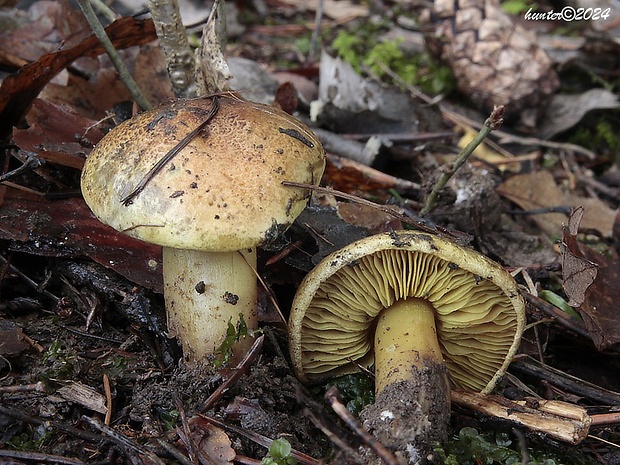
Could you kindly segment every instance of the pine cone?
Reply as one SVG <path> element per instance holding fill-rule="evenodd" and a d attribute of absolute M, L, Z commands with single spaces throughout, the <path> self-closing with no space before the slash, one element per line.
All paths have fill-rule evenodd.
<path fill-rule="evenodd" d="M 435 0 L 432 10 L 423 13 L 421 20 L 427 30 L 427 45 L 431 53 L 451 66 L 458 83 L 459 90 L 470 97 L 472 101 L 486 111 L 491 111 L 494 106 L 505 105 L 507 120 L 520 120 L 521 124 L 531 127 L 535 125 L 539 115 L 559 85 L 559 80 L 545 51 L 537 45 L 535 34 L 514 23 L 495 0 Z"/>

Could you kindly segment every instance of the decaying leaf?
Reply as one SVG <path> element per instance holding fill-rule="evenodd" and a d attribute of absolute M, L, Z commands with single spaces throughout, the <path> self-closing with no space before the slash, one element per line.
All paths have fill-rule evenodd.
<path fill-rule="evenodd" d="M 599 109 L 615 109 L 620 107 L 620 103 L 616 94 L 604 89 L 592 89 L 578 95 L 571 95 L 561 94 L 555 95 L 551 101 L 541 125 L 540 134 L 542 138 L 550 138 L 561 132 L 571 128 L 579 122 L 589 111 Z"/>
<path fill-rule="evenodd" d="M 16 25 L 10 26 L 5 22 L 0 32 L 0 49 L 22 59 L 27 63 L 37 60 L 41 55 L 56 51 L 62 42 L 68 48 L 85 38 L 92 33 L 80 9 L 72 8 L 70 1 L 39 1 L 30 3 L 26 11 L 19 9 L 10 12 L 3 9 L 3 15 L 12 16 L 15 20 Z"/>
<path fill-rule="evenodd" d="M 64 257 L 74 257 L 87 256 L 96 262 L 117 272 L 135 283 L 158 292 L 164 292 L 161 273 L 161 248 L 132 238 L 105 225 L 95 218 L 81 198 L 66 199 L 51 201 L 32 196 L 15 189 L 8 189 L 0 208 L 0 217 L 4 220 L 0 229 L 0 239 L 15 241 L 14 248 L 34 255 Z"/>
<path fill-rule="evenodd" d="M 532 210 L 550 207 L 565 206 L 584 206 L 584 214 L 581 224 L 581 229 L 598 231 L 602 236 L 607 238 L 611 237 L 618 212 L 610 208 L 603 202 L 596 198 L 585 198 L 569 192 L 565 192 L 556 184 L 552 174 L 545 170 L 537 172 L 512 176 L 497 188 L 498 193 L 516 204 L 524 210 Z M 550 237 L 557 237 L 562 230 L 562 226 L 566 221 L 566 216 L 561 213 L 548 213 L 544 214 L 532 215 L 531 219 L 536 223 L 538 227 Z"/>
<path fill-rule="evenodd" d="M 223 2 L 216 0 L 213 4 L 212 9 L 207 22 L 204 27 L 200 46 L 196 52 L 196 74 L 198 95 L 206 95 L 215 93 L 226 89 L 227 83 L 232 76 L 225 58 L 223 54 L 223 48 L 225 45 L 225 16 L 223 10 Z"/>
<path fill-rule="evenodd" d="M 617 303 L 620 298 L 620 262 L 617 258 L 611 259 L 595 251 L 586 245 L 578 242 L 576 238 L 584 212 L 583 208 L 579 207 L 573 210 L 563 231 L 563 238 L 561 247 L 562 257 L 563 287 L 566 294 L 570 298 L 569 305 L 577 307 L 592 340 L 598 350 L 603 350 L 620 342 L 620 314 Z"/>
<path fill-rule="evenodd" d="M 76 75 L 70 74 L 66 83 L 61 85 L 53 81 L 46 86 L 38 97 L 42 99 L 66 103 L 81 113 L 95 119 L 101 119 L 115 104 L 132 100 L 131 94 L 119 78 L 116 69 L 105 60 L 101 60 L 97 71 L 93 71 L 88 80 Z M 163 53 L 156 44 L 147 44 L 139 47 L 137 54 L 131 53 L 135 60 L 133 77 L 149 101 L 155 103 L 164 101 L 173 97 L 172 87 L 166 72 L 166 66 Z"/>
<path fill-rule="evenodd" d="M 231 463 L 235 458 L 236 454 L 231 446 L 231 442 L 225 431 L 211 424 L 197 416 L 191 427 L 191 437 L 183 439 L 192 441 L 197 452 L 206 459 L 200 463 L 208 463 L 214 465 L 226 465 Z M 180 437 L 184 438 L 183 432 L 179 432 Z"/>
<path fill-rule="evenodd" d="M 471 98 L 473 103 L 488 111 L 499 105 L 505 105 L 507 120 L 520 118 L 522 123 L 528 126 L 534 126 L 548 99 L 559 87 L 559 80 L 545 51 L 539 47 L 534 33 L 526 30 L 515 22 L 502 9 L 497 0 L 435 0 L 431 10 L 422 15 L 422 20 L 429 30 L 427 41 L 432 53 L 443 60 L 452 68 L 460 90 Z"/>
<path fill-rule="evenodd" d="M 77 59 L 84 56 L 93 57 L 102 54 L 103 50 L 97 38 L 93 35 L 85 39 L 75 46 L 61 49 L 55 52 L 41 56 L 38 60 L 23 67 L 16 73 L 5 78 L 0 87 L 0 137 L 4 138 L 11 134 L 12 129 L 20 123 L 30 108 L 32 103 L 46 85 L 60 72 Z M 140 20 L 130 17 L 126 17 L 115 21 L 106 28 L 107 34 L 117 49 L 148 43 L 156 37 L 153 25 L 150 20 Z"/>
<path fill-rule="evenodd" d="M 30 348 L 30 345 L 24 339 L 22 328 L 16 325 L 12 325 L 8 322 L 1 322 L 0 335 L 0 356 L 15 355 L 20 353 Z M 10 325 L 9 328 L 5 327 Z"/>
<path fill-rule="evenodd" d="M 85 158 L 94 144 L 102 138 L 103 134 L 96 126 L 95 122 L 78 114 L 69 106 L 37 99 L 28 115 L 28 127 L 24 129 L 15 129 L 13 133 L 13 140 L 21 149 L 35 153 L 47 162 L 71 167 L 77 169 L 81 169 Z"/>
<path fill-rule="evenodd" d="M 585 294 L 587 290 L 595 280 L 597 275 L 597 265 L 584 257 L 580 249 L 576 238 L 578 233 L 580 224 L 584 214 L 584 210 L 581 206 L 574 209 L 569 216 L 568 223 L 563 228 L 563 236 L 561 247 L 563 286 L 565 292 L 569 298 L 568 304 L 573 307 L 579 307 L 585 302 Z"/>
<path fill-rule="evenodd" d="M 603 350 L 620 343 L 620 312 L 618 306 L 620 299 L 620 259 L 611 259 L 600 254 L 587 247 L 582 246 L 581 249 L 586 259 L 597 265 L 597 277 L 586 292 L 584 301 L 579 310 L 591 338 L 598 350 Z"/>

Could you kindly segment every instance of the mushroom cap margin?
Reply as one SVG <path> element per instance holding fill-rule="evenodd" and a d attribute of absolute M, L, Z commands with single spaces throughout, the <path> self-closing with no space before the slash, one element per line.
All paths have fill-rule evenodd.
<path fill-rule="evenodd" d="M 438 312 L 436 318 L 440 344 L 454 387 L 489 392 L 506 370 L 517 350 L 525 324 L 524 302 L 511 275 L 498 264 L 473 250 L 460 246 L 438 236 L 412 231 L 398 231 L 367 237 L 351 244 L 329 255 L 308 274 L 300 286 L 293 301 L 289 324 L 290 351 L 295 373 L 302 382 L 316 382 L 327 378 L 357 371 L 357 367 L 345 359 L 350 357 L 359 364 L 368 367 L 373 364 L 372 333 L 358 337 L 347 334 L 346 327 L 373 328 L 372 317 L 366 310 L 356 313 L 353 293 L 363 288 L 362 306 L 388 305 L 399 299 L 418 293 L 426 293 Z M 357 275 L 370 267 L 386 270 L 393 268 L 400 263 L 406 263 L 407 270 L 398 272 L 396 278 L 373 278 L 360 287 L 353 282 Z M 442 279 L 438 281 L 428 280 L 420 270 L 424 263 L 441 271 Z M 456 284 L 462 283 L 475 290 L 474 297 L 464 297 Z M 306 330 L 325 326 L 325 335 L 307 337 Z M 489 316 L 491 321 L 477 321 L 477 313 Z M 331 352 L 326 347 L 339 340 L 343 342 Z M 369 287 L 381 288 L 385 295 L 375 295 Z M 450 302 L 442 305 L 437 299 L 448 295 Z M 453 332 L 447 341 L 441 333 L 446 330 Z M 408 282 L 402 289 L 396 289 L 403 280 Z M 337 314 L 345 312 L 347 316 L 341 320 Z M 486 301 L 494 305 L 483 310 Z M 493 290 L 499 291 L 495 296 L 487 295 Z M 465 308 L 460 308 L 462 299 L 466 300 Z M 335 295 L 341 290 L 345 291 L 343 296 Z M 383 307 L 370 312 L 378 313 Z M 487 342 L 477 342 L 480 337 Z"/>

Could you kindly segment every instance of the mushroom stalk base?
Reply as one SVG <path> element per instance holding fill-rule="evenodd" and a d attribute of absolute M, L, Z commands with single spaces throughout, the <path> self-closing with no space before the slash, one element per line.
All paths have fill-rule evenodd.
<path fill-rule="evenodd" d="M 432 443 L 446 441 L 450 413 L 450 390 L 448 374 L 437 339 L 434 317 L 435 311 L 430 303 L 423 299 L 412 298 L 402 300 L 383 310 L 378 319 L 375 334 L 375 383 L 376 396 L 375 403 L 366 407 L 361 414 L 364 425 L 380 442 L 405 457 L 405 463 L 432 464 Z M 381 462 L 369 455 L 364 457 L 366 465 L 374 465 Z"/>
<path fill-rule="evenodd" d="M 190 360 L 199 361 L 215 353 L 225 339 L 229 322 L 236 326 L 240 319 L 241 314 L 249 330 L 257 329 L 257 322 L 256 256 L 255 250 L 227 252 L 206 252 L 168 248 L 163 248 L 164 293 L 168 318 L 168 331 L 170 337 L 176 337 L 180 340 L 185 357 Z M 242 356 L 245 348 L 252 343 L 248 338 L 247 343 L 239 345 L 238 355 Z"/>

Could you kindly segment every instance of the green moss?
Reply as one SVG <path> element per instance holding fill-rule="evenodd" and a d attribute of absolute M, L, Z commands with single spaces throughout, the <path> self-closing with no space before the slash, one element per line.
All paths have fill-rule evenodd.
<path fill-rule="evenodd" d="M 596 153 L 600 156 L 600 161 L 608 161 L 613 163 L 620 164 L 620 135 L 615 131 L 620 123 L 620 111 L 601 111 L 589 113 L 580 124 L 572 130 L 568 138 L 568 142 L 583 146 Z"/>
<path fill-rule="evenodd" d="M 419 87 L 425 92 L 431 94 L 450 93 L 455 87 L 455 81 L 451 71 L 448 67 L 438 64 L 426 53 L 407 55 L 401 47 L 402 40 L 380 41 L 378 37 L 380 31 L 372 28 L 368 30 L 364 29 L 352 32 L 340 31 L 332 43 L 332 47 L 337 53 L 339 57 L 351 64 L 356 71 L 361 73 L 367 70 L 385 82 L 391 82 L 388 70 L 398 75 L 401 80 L 410 85 Z"/>
<path fill-rule="evenodd" d="M 504 10 L 509 14 L 516 16 L 526 12 L 531 8 L 533 12 L 534 11 L 538 11 L 538 5 L 535 3 L 531 3 L 526 0 L 505 0 L 501 5 Z"/>
<path fill-rule="evenodd" d="M 45 366 L 39 376 L 40 380 L 46 381 L 56 382 L 60 380 L 66 380 L 73 379 L 75 375 L 79 370 L 79 365 L 78 358 L 74 351 L 69 348 L 64 348 L 61 339 L 56 339 L 42 355 L 42 363 Z"/>

